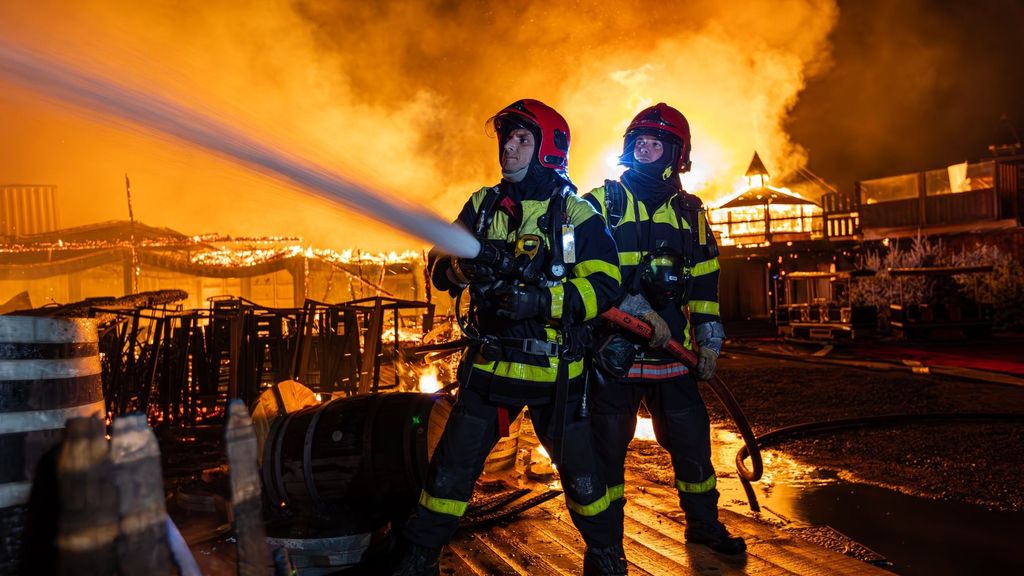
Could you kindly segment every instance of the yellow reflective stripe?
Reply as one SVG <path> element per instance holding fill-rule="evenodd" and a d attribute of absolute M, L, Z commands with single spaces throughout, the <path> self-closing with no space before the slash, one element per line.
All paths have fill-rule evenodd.
<path fill-rule="evenodd" d="M 576 264 L 573 269 L 573 273 L 575 277 L 585 277 L 595 273 L 603 273 L 621 283 L 621 274 L 618 266 L 603 260 L 588 260 Z"/>
<path fill-rule="evenodd" d="M 691 313 L 698 313 L 719 316 L 719 303 L 710 301 L 694 300 L 690 300 L 689 305 Z"/>
<path fill-rule="evenodd" d="M 608 490 L 609 500 L 613 502 L 614 501 L 624 498 L 624 484 L 620 484 L 618 485 L 609 487 Z"/>
<path fill-rule="evenodd" d="M 419 503 L 426 508 L 434 512 L 458 517 L 462 517 L 465 513 L 468 505 L 468 502 L 438 498 L 431 496 L 423 489 L 419 499 Z"/>
<path fill-rule="evenodd" d="M 603 220 L 607 221 L 607 216 L 605 202 L 605 198 L 606 192 L 605 188 L 602 186 L 590 190 L 587 194 L 582 195 L 582 199 L 586 202 L 588 196 L 593 198 L 597 205 L 595 209 L 602 218 Z"/>
<path fill-rule="evenodd" d="M 625 251 L 619 253 L 620 266 L 637 265 L 641 262 L 642 257 L 642 253 L 638 251 Z"/>
<path fill-rule="evenodd" d="M 564 287 L 562 284 L 558 284 L 550 288 L 551 303 L 550 308 L 550 317 L 556 319 L 560 319 L 562 315 L 564 299 Z"/>
<path fill-rule="evenodd" d="M 720 269 L 720 265 L 717 257 L 697 264 L 691 270 L 691 275 L 695 277 L 709 274 Z"/>
<path fill-rule="evenodd" d="M 594 216 L 599 216 L 602 214 L 595 210 L 593 206 L 586 200 L 579 196 L 573 195 L 567 197 L 566 210 L 570 221 L 575 226 L 579 226 Z"/>
<path fill-rule="evenodd" d="M 596 293 L 590 282 L 584 278 L 574 278 L 569 280 L 577 289 L 584 305 L 585 311 L 584 321 L 596 318 L 598 309 Z"/>
<path fill-rule="evenodd" d="M 481 363 L 474 363 L 473 368 L 501 377 L 543 383 L 554 383 L 557 378 L 557 361 L 550 367 L 536 366 L 513 362 L 503 361 Z M 579 377 L 583 372 L 583 364 L 582 359 L 571 363 L 568 369 L 569 378 Z"/>
<path fill-rule="evenodd" d="M 698 240 L 700 245 L 703 246 L 707 244 L 706 231 L 706 215 L 705 210 L 701 209 L 698 215 Z"/>
<path fill-rule="evenodd" d="M 605 187 L 602 186 L 592 191 L 592 194 L 600 207 L 602 218 L 607 223 L 608 216 L 606 202 L 606 196 L 607 192 Z"/>
<path fill-rule="evenodd" d="M 472 206 L 475 213 L 479 214 L 480 208 L 482 204 L 483 199 L 486 197 L 487 193 L 490 189 L 489 187 L 484 187 L 474 193 L 471 197 Z M 475 226 L 475 223 L 470 224 Z"/>
<path fill-rule="evenodd" d="M 707 493 L 716 487 L 716 478 L 713 473 L 709 478 L 702 482 L 698 483 L 691 483 L 676 479 L 676 486 L 678 491 L 684 493 Z"/>
<path fill-rule="evenodd" d="M 610 494 L 610 490 L 607 488 L 605 494 L 593 503 L 584 505 L 575 502 L 566 494 L 566 503 L 568 508 L 572 511 L 582 516 L 589 517 L 595 516 L 608 509 L 611 501 Z"/>
<path fill-rule="evenodd" d="M 666 204 L 655 211 L 652 219 L 652 223 L 668 225 L 675 229 L 679 229 L 679 220 L 676 216 L 670 204 Z M 689 229 L 689 226 L 683 218 L 683 229 Z"/>

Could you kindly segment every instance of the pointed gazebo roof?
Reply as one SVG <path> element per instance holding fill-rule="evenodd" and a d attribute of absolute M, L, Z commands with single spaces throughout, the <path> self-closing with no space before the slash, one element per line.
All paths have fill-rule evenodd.
<path fill-rule="evenodd" d="M 778 205 L 817 205 L 816 203 L 780 189 L 769 186 L 763 187 L 755 187 L 748 190 L 718 207 L 719 208 L 731 208 L 755 206 Z"/>
<path fill-rule="evenodd" d="M 770 176 L 764 164 L 756 151 L 755 151 L 750 164 L 744 176 L 749 177 L 761 175 L 762 176 Z"/>

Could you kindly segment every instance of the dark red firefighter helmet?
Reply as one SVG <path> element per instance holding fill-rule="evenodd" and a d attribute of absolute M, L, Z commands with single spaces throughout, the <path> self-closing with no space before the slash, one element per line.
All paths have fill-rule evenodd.
<path fill-rule="evenodd" d="M 499 153 L 509 132 L 520 127 L 530 129 L 538 140 L 536 148 L 536 159 L 540 165 L 564 174 L 567 168 L 570 139 L 570 132 L 567 122 L 557 111 L 541 102 L 533 99 L 523 99 L 510 104 L 494 116 L 492 120 L 495 131 L 499 137 Z"/>
<path fill-rule="evenodd" d="M 623 151 L 632 154 L 631 145 L 637 135 L 648 134 L 679 146 L 679 155 L 677 169 L 678 173 L 684 173 L 690 170 L 691 135 L 688 122 L 683 114 L 676 109 L 664 103 L 659 103 L 643 110 L 635 116 L 624 134 L 626 142 L 630 149 Z"/>

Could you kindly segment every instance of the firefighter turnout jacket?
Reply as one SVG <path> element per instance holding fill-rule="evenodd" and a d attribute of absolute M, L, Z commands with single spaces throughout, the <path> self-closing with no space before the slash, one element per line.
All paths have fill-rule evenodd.
<path fill-rule="evenodd" d="M 682 343 L 689 349 L 695 349 L 691 337 L 691 323 L 696 326 L 710 322 L 720 322 L 718 296 L 719 265 L 717 245 L 700 198 L 682 191 L 652 202 L 638 199 L 631 189 L 627 177 L 620 181 L 608 181 L 585 196 L 594 208 L 600 212 L 611 229 L 618 247 L 623 289 L 628 294 L 642 293 L 639 269 L 654 250 L 678 254 L 683 262 L 679 280 L 683 285 L 683 300 L 659 306 L 652 303 L 653 308 L 669 325 L 673 339 Z M 624 380 L 667 380 L 687 373 L 688 369 L 666 352 L 644 348 Z"/>
<path fill-rule="evenodd" d="M 503 343 L 500 359 L 486 359 L 478 351 L 464 359 L 462 385 L 474 388 L 490 401 L 520 404 L 544 403 L 551 400 L 560 362 L 569 360 L 568 377 L 575 384 L 583 374 L 582 348 L 566 354 L 560 353 L 565 345 L 581 347 L 585 342 L 572 342 L 573 335 L 563 330 L 567 326 L 579 327 L 613 305 L 620 296 L 620 271 L 616 247 L 602 219 L 590 204 L 571 192 L 561 196 L 535 190 L 523 193 L 520 188 L 503 185 L 479 189 L 465 204 L 456 222 L 471 230 L 477 229 L 481 210 L 491 205 L 488 223 L 481 232 L 481 242 L 488 242 L 513 253 L 519 240 L 533 234 L 543 239 L 545 253 L 550 254 L 552 241 L 561 241 L 563 234 L 571 234 L 574 245 L 575 263 L 565 262 L 565 277 L 559 281 L 548 281 L 544 287 L 550 292 L 550 308 L 546 318 L 512 320 L 496 315 L 485 303 L 477 302 L 479 311 L 474 323 L 483 335 L 494 337 Z M 435 286 L 443 290 L 460 289 L 451 284 L 443 272 L 448 260 L 439 258 L 432 274 Z M 487 300 L 487 290 L 475 291 L 471 288 L 471 298 Z M 562 202 L 564 197 L 564 208 L 549 210 L 550 202 Z"/>

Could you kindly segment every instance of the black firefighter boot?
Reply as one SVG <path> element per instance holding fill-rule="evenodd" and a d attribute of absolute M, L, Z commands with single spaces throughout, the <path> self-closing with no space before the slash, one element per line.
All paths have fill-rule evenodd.
<path fill-rule="evenodd" d="M 432 548 L 418 545 L 413 543 L 409 543 L 400 563 L 392 576 L 439 576 L 440 572 L 439 567 L 440 548 Z"/>
<path fill-rule="evenodd" d="M 705 493 L 680 493 L 680 504 L 685 514 L 686 519 L 685 538 L 687 542 L 705 545 L 717 552 L 728 555 L 738 555 L 746 552 L 746 544 L 742 537 L 731 535 L 718 518 L 718 505 L 719 493 L 715 489 Z"/>
<path fill-rule="evenodd" d="M 584 558 L 583 576 L 628 576 L 628 567 L 622 546 L 611 546 L 602 548 L 587 548 Z"/>

